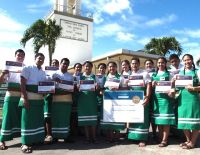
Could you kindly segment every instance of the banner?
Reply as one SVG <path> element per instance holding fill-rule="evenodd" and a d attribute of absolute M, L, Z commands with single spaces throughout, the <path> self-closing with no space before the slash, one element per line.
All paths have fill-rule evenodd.
<path fill-rule="evenodd" d="M 103 113 L 103 121 L 106 122 L 128 122 L 133 123 L 131 122 L 140 123 L 144 122 L 144 106 L 142 105 L 144 98 L 144 92 L 142 91 L 108 91 L 104 93 Z"/>

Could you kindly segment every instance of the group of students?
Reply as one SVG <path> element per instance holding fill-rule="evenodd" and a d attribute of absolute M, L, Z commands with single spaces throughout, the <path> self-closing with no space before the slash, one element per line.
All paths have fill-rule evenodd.
<path fill-rule="evenodd" d="M 200 98 L 199 94 L 200 88 L 200 73 L 195 67 L 192 54 L 185 54 L 182 58 L 184 65 L 180 65 L 180 60 L 178 56 L 173 54 L 168 58 L 171 65 L 167 68 L 167 59 L 164 57 L 158 57 L 156 69 L 154 67 L 154 63 L 151 59 L 147 59 L 144 63 L 145 69 L 140 69 L 140 59 L 134 56 L 129 63 L 128 59 L 121 62 L 121 73 L 117 72 L 119 66 L 113 61 L 108 62 L 108 64 L 101 63 L 97 66 L 99 71 L 96 75 L 92 73 L 93 64 L 89 61 L 84 62 L 83 64 L 77 63 L 74 66 L 74 74 L 68 73 L 68 67 L 70 63 L 69 58 L 63 58 L 59 63 L 56 59 L 52 61 L 52 66 L 59 66 L 59 69 L 49 77 L 42 68 L 45 57 L 42 53 L 35 54 L 35 64 L 23 67 L 21 74 L 15 74 L 7 70 L 3 70 L 0 76 L 0 80 L 2 83 L 7 75 L 8 86 L 3 107 L 3 115 L 0 136 L 0 150 L 8 149 L 4 141 L 12 140 L 17 134 L 21 136 L 21 149 L 23 153 L 32 153 L 32 145 L 39 143 L 50 143 L 54 140 L 62 139 L 67 140 L 70 133 L 70 125 L 74 120 L 71 119 L 72 113 L 77 113 L 77 118 L 78 126 L 83 127 L 87 143 L 97 143 L 96 132 L 97 127 L 105 131 L 107 140 L 112 143 L 121 131 L 127 128 L 127 138 L 131 140 L 139 140 L 139 147 L 144 147 L 148 139 L 150 121 L 152 124 L 153 134 L 158 126 L 159 136 L 159 147 L 166 147 L 168 144 L 168 138 L 170 130 L 170 126 L 175 125 L 185 133 L 186 141 L 179 145 L 184 149 L 191 149 L 195 147 L 199 135 L 200 125 Z M 140 90 L 144 91 L 144 99 L 143 103 L 144 109 L 144 123 L 130 123 L 106 122 L 103 119 L 103 95 L 105 91 L 117 91 L 119 90 L 126 90 L 131 91 L 136 90 Z M 56 81 L 56 86 L 55 93 L 51 94 L 42 94 L 38 93 L 38 83 L 41 81 Z M 193 85 L 189 85 L 184 88 L 178 89 L 174 87 L 177 74 L 182 75 L 189 75 L 193 77 Z M 172 89 L 167 93 L 159 93 L 155 91 L 155 87 L 159 84 L 159 81 L 171 81 Z M 143 77 L 144 85 L 140 87 L 128 86 L 129 76 L 140 75 Z M 79 91 L 80 85 L 80 81 L 89 80 L 96 82 L 96 89 Z M 58 84 L 64 80 L 74 82 L 74 92 L 61 89 Z M 25 52 L 20 49 L 15 52 L 16 61 L 23 63 L 25 56 Z M 114 81 L 119 79 L 120 83 L 118 88 L 115 87 L 105 86 L 106 81 Z"/>

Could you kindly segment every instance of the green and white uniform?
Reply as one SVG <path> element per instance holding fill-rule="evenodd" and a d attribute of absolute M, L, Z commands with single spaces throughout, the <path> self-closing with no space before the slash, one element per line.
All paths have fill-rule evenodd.
<path fill-rule="evenodd" d="M 148 103 L 144 108 L 144 123 L 131 123 L 129 124 L 128 135 L 128 139 L 139 140 L 145 140 L 145 142 L 148 138 L 149 128 L 149 109 L 150 105 Z M 144 79 L 145 86 L 150 82 L 151 82 L 151 80 L 150 76 L 147 72 L 142 70 L 139 70 L 135 73 L 130 74 L 133 75 L 142 75 L 143 77 L 143 81 Z M 144 96 L 146 93 L 146 87 L 131 87 L 130 89 L 133 90 L 140 90 L 144 91 Z"/>
<path fill-rule="evenodd" d="M 51 108 L 52 113 L 52 117 L 51 115 L 52 121 L 52 133 L 53 137 L 59 139 L 63 139 L 67 138 L 69 133 L 70 127 L 70 121 L 72 106 L 72 93 L 61 89 L 56 84 L 56 91 L 54 95 L 53 94 L 52 106 L 52 110 Z M 73 83 L 73 76 L 67 72 L 65 73 L 60 72 L 62 71 L 58 71 L 54 74 L 53 75 L 53 79 L 58 78 L 61 80 L 72 81 Z"/>
<path fill-rule="evenodd" d="M 95 91 L 82 91 L 79 93 L 78 100 L 78 109 L 77 107 L 78 113 L 78 126 L 96 126 L 97 124 L 97 95 Z M 80 76 L 80 80 L 94 80 L 96 83 L 96 79 L 94 74 L 87 75 L 84 73 Z"/>
<path fill-rule="evenodd" d="M 161 125 L 175 125 L 175 116 L 173 108 L 173 104 L 172 101 L 168 95 L 168 94 L 163 93 L 159 93 L 155 92 L 155 88 L 153 91 L 153 109 L 152 120 L 154 124 Z M 170 73 L 167 71 L 158 71 L 158 72 L 153 74 L 152 77 L 152 81 L 169 81 L 170 79 Z"/>
<path fill-rule="evenodd" d="M 43 110 L 44 103 L 44 99 L 42 94 L 38 94 L 38 82 L 40 81 L 44 81 L 46 80 L 46 76 L 45 72 L 41 69 L 38 69 L 37 66 L 33 65 L 34 66 L 28 66 L 23 68 L 21 75 L 23 77 L 26 79 L 26 88 L 29 106 L 29 109 L 26 109 L 23 105 L 23 99 L 20 100 L 20 103 L 22 106 L 21 133 L 21 138 L 22 144 L 30 145 L 34 143 L 39 143 L 44 141 L 45 134 L 44 129 L 44 108 Z"/>
<path fill-rule="evenodd" d="M 9 73 L 7 81 L 6 81 L 8 85 L 7 91 L 4 100 L 3 111 L 2 124 L 0 132 L 0 142 L 12 140 L 15 136 L 16 137 L 20 136 L 21 124 L 21 108 L 17 105 L 19 105 L 19 101 L 21 96 L 20 82 L 20 73 Z"/>
<path fill-rule="evenodd" d="M 115 122 L 104 122 L 103 120 L 103 116 L 102 119 L 100 122 L 100 128 L 103 129 L 109 129 L 117 131 L 124 130 L 125 128 L 125 123 Z M 116 80 L 120 80 L 120 76 L 118 73 L 115 75 L 108 74 L 107 78 L 106 76 L 106 81 L 109 80 L 109 81 Z M 106 91 L 110 91 L 109 88 L 106 88 L 105 92 Z M 103 107 L 102 109 L 102 117 L 103 115 Z"/>
<path fill-rule="evenodd" d="M 178 107 L 178 129 L 191 130 L 200 130 L 200 97 L 198 92 L 190 92 L 186 89 L 181 89 L 180 91 Z M 187 71 L 182 71 L 178 74 L 183 75 L 189 75 L 193 77 L 193 86 L 197 86 L 199 85 L 200 73 L 198 70 L 189 70 Z"/>

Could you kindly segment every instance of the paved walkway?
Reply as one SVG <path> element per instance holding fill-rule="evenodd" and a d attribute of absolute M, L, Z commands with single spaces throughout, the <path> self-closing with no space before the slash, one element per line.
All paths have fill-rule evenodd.
<path fill-rule="evenodd" d="M 34 149 L 32 154 L 41 155 L 62 154 L 79 155 L 133 155 L 185 155 L 196 155 L 200 154 L 200 139 L 199 139 L 197 148 L 190 150 L 185 150 L 179 147 L 180 141 L 181 143 L 180 138 L 174 137 L 175 136 L 170 136 L 170 145 L 167 147 L 163 148 L 159 148 L 158 145 L 154 144 L 151 138 L 149 143 L 146 147 L 142 148 L 139 148 L 136 142 L 125 140 L 120 140 L 120 142 L 113 144 L 105 142 L 103 139 L 100 139 L 97 144 L 85 144 L 83 140 L 83 137 L 79 137 L 77 141 L 74 143 L 65 143 L 61 141 L 58 142 L 51 145 L 42 145 L 34 146 L 33 149 Z M 0 150 L 0 155 L 21 155 L 22 153 L 20 149 L 20 138 L 18 138 L 14 140 L 7 143 L 8 147 L 9 146 L 8 150 Z"/>

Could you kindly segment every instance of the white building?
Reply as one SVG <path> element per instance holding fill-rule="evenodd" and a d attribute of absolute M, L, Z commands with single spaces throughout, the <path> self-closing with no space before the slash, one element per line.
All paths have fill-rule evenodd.
<path fill-rule="evenodd" d="M 57 24 L 61 26 L 63 28 L 62 31 L 62 37 L 57 40 L 56 45 L 55 53 L 53 54 L 53 58 L 60 60 L 65 57 L 69 58 L 71 62 L 70 66 L 77 62 L 82 62 L 86 60 L 91 60 L 92 56 L 93 33 L 93 19 L 91 18 L 86 17 L 81 14 L 81 0 L 55 0 L 54 8 L 49 15 L 48 15 L 46 19 L 55 19 Z"/>

